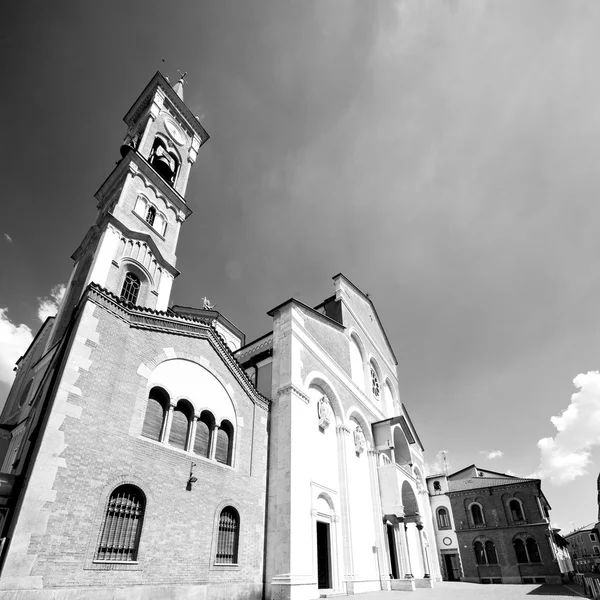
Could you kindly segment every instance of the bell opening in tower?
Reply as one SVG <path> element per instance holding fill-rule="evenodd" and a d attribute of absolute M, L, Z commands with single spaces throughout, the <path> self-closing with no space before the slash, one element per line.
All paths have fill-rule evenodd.
<path fill-rule="evenodd" d="M 179 165 L 179 161 L 172 152 L 169 152 L 165 143 L 161 138 L 157 137 L 154 142 L 152 150 L 150 154 L 149 161 L 151 165 L 161 176 L 165 181 L 171 185 L 174 185 Z"/>

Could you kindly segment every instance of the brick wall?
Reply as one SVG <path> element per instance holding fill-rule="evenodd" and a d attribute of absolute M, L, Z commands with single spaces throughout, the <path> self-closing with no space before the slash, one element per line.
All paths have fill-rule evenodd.
<path fill-rule="evenodd" d="M 64 437 L 57 447 L 60 461 L 52 487 L 55 497 L 49 502 L 38 502 L 37 509 L 47 513 L 47 524 L 31 536 L 26 556 L 34 558 L 30 573 L 30 581 L 42 581 L 44 588 L 95 586 L 105 587 L 178 585 L 182 591 L 188 585 L 209 588 L 208 597 L 260 597 L 263 554 L 267 436 L 267 409 L 254 402 L 208 339 L 200 339 L 173 333 L 134 328 L 117 314 L 88 302 L 86 309 L 93 317 L 80 324 L 76 342 L 67 360 L 71 365 L 88 360 L 77 355 L 89 355 L 87 369 L 77 369 L 77 379 L 67 398 L 73 418 L 66 416 L 55 433 L 49 429 L 42 445 L 53 444 L 51 438 L 61 432 Z M 147 378 L 140 373 L 174 356 L 202 359 L 217 378 L 229 384 L 238 422 L 233 468 L 131 434 L 136 407 L 143 406 L 147 395 Z M 108 497 L 119 483 L 132 483 L 140 487 L 148 498 L 139 551 L 138 565 L 115 566 L 93 562 Z M 215 567 L 214 559 L 218 519 L 222 507 L 233 505 L 239 511 L 241 526 L 238 567 Z M 186 488 L 192 461 L 196 463 L 193 475 L 199 479 L 190 492 Z M 36 510 L 35 504 L 25 502 L 28 511 Z M 25 528 L 27 519 L 26 513 L 20 521 Z"/>
<path fill-rule="evenodd" d="M 520 583 L 524 577 L 546 577 L 549 583 L 560 583 L 560 570 L 551 549 L 548 537 L 550 533 L 549 526 L 541 516 L 536 497 L 538 487 L 534 484 L 527 484 L 520 486 L 504 486 L 500 488 L 487 488 L 449 494 L 465 580 L 478 581 L 483 578 L 500 577 L 506 583 Z M 518 564 L 513 542 L 514 537 L 519 534 L 536 539 L 542 563 Z M 486 538 L 494 543 L 499 565 L 494 567 L 481 565 L 477 565 L 473 547 L 475 540 Z M 468 507 L 473 502 L 477 502 L 483 506 L 485 522 L 484 526 L 475 526 L 468 512 Z M 525 522 L 515 522 L 508 508 L 508 503 L 511 498 L 519 498 L 523 505 Z"/>

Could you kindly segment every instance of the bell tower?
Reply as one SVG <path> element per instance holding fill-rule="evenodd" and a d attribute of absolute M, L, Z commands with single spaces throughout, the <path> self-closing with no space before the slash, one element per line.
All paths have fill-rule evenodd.
<path fill-rule="evenodd" d="M 49 346 L 60 338 L 83 291 L 89 283 L 94 282 L 131 304 L 159 310 L 167 310 L 173 280 L 180 273 L 176 268 L 176 248 L 181 224 L 192 214 L 184 198 L 191 167 L 196 161 L 198 150 L 210 138 L 197 117 L 193 115 L 183 100 L 184 76 L 173 86 L 158 71 L 124 117 L 128 132 L 120 149 L 121 159 L 96 193 L 98 216 L 72 257 L 75 263 L 66 293 L 56 319 Z"/>

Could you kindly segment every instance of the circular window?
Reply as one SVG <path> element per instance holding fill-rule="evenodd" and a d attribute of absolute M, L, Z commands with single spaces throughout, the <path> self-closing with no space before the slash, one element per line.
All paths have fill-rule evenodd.
<path fill-rule="evenodd" d="M 447 537 L 444 537 L 442 541 L 443 541 L 444 545 L 449 546 L 453 543 L 452 542 L 451 538 Z"/>
<path fill-rule="evenodd" d="M 376 400 L 380 400 L 380 386 L 378 376 L 373 366 L 370 367 L 372 386 L 372 392 L 373 396 Z"/>

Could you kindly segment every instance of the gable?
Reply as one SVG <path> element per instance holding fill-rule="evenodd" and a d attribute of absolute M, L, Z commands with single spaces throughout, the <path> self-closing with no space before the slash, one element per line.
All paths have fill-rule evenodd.
<path fill-rule="evenodd" d="M 393 365 L 397 365 L 397 360 L 378 315 L 374 305 L 370 299 L 358 288 L 343 275 L 339 274 L 334 279 L 336 287 L 336 299 L 342 301 L 342 310 L 343 322 L 345 326 L 355 325 L 362 335 L 362 337 L 366 337 L 377 350 L 379 355 L 383 357 Z"/>

